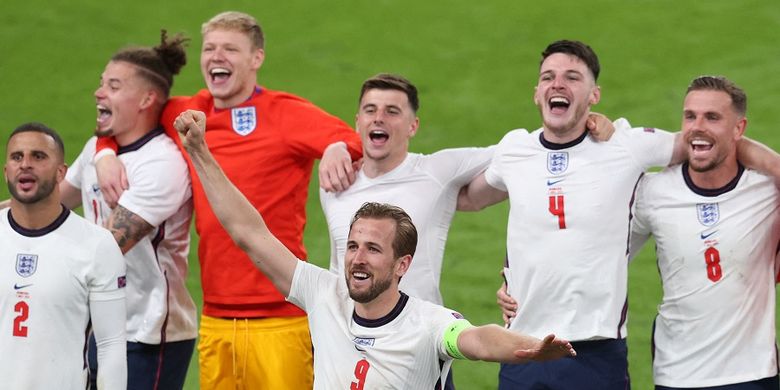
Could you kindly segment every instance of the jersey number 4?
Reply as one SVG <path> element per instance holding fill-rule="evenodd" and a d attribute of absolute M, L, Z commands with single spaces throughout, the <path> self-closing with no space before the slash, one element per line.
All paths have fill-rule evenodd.
<path fill-rule="evenodd" d="M 564 207 L 564 195 L 549 195 L 549 212 L 553 215 L 558 217 L 558 223 L 559 229 L 566 229 L 566 225 Z"/>
<path fill-rule="evenodd" d="M 27 337 L 28 333 L 28 327 L 23 324 L 28 319 L 29 313 L 29 307 L 27 303 L 23 301 L 15 303 L 14 310 L 17 315 L 14 319 L 13 336 L 18 337 Z"/>
<path fill-rule="evenodd" d="M 370 365 L 368 361 L 363 359 L 358 361 L 354 371 L 357 381 L 351 383 L 350 390 L 363 390 L 364 388 L 366 376 L 369 369 Z"/>

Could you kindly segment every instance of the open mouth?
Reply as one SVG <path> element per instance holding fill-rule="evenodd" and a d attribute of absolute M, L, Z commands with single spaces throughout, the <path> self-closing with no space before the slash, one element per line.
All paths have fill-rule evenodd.
<path fill-rule="evenodd" d="M 566 112 L 570 105 L 570 101 L 566 98 L 562 97 L 553 97 L 548 100 L 548 105 L 552 113 L 560 114 Z"/>
<path fill-rule="evenodd" d="M 232 72 L 225 68 L 221 68 L 212 68 L 209 72 L 209 74 L 213 83 L 220 83 L 224 82 L 228 80 L 232 74 Z"/>
<path fill-rule="evenodd" d="M 691 149 L 695 152 L 706 152 L 712 149 L 713 145 L 710 141 L 702 139 L 693 139 L 690 143 Z"/>
<path fill-rule="evenodd" d="M 368 273 L 356 271 L 353 271 L 352 273 L 352 277 L 357 280 L 361 281 L 368 280 L 370 276 Z"/>
<path fill-rule="evenodd" d="M 107 126 L 112 116 L 112 110 L 106 106 L 99 104 L 97 106 L 97 123 L 99 127 L 103 128 Z"/>
<path fill-rule="evenodd" d="M 26 176 L 23 176 L 18 179 L 18 183 L 21 190 L 26 191 L 30 190 L 35 185 L 36 181 L 34 177 L 28 175 L 24 175 Z"/>
<path fill-rule="evenodd" d="M 369 132 L 369 139 L 374 143 L 384 144 L 389 138 L 389 134 L 386 132 L 382 130 L 373 130 Z"/>

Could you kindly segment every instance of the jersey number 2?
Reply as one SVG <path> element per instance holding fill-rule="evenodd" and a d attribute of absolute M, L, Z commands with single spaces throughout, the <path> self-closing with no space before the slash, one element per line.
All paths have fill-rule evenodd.
<path fill-rule="evenodd" d="M 28 319 L 29 313 L 29 307 L 27 303 L 23 301 L 15 303 L 14 310 L 17 315 L 14 319 L 13 336 L 20 337 L 27 337 L 28 333 L 28 327 L 22 324 Z"/>
<path fill-rule="evenodd" d="M 565 215 L 564 210 L 564 195 L 549 195 L 549 210 L 551 214 L 558 217 L 558 223 L 559 229 L 566 229 Z"/>
<path fill-rule="evenodd" d="M 366 376 L 369 369 L 370 365 L 368 361 L 363 359 L 358 361 L 354 371 L 357 381 L 351 383 L 350 390 L 363 390 L 364 388 Z"/>
<path fill-rule="evenodd" d="M 707 267 L 707 276 L 712 282 L 716 282 L 720 280 L 722 276 L 722 269 L 720 263 L 719 251 L 714 247 L 709 247 L 704 254 L 705 260 Z"/>

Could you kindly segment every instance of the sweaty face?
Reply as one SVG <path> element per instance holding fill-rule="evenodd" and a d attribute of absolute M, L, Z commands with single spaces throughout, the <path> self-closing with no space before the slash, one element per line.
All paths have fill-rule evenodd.
<path fill-rule="evenodd" d="M 556 53 L 547 57 L 541 65 L 539 78 L 534 97 L 535 102 L 541 113 L 545 129 L 550 131 L 555 135 L 564 136 L 573 132 L 578 132 L 584 129 L 589 111 L 591 105 L 598 103 L 600 96 L 600 92 L 590 71 L 585 63 L 576 56 L 563 53 Z"/>
<path fill-rule="evenodd" d="M 44 133 L 29 131 L 16 134 L 9 140 L 4 170 L 7 186 L 12 197 L 21 203 L 26 204 L 36 203 L 50 196 L 55 188 L 64 177 L 65 167 L 61 160 L 54 140 Z"/>
<path fill-rule="evenodd" d="M 364 94 L 361 100 L 359 109 L 356 119 L 356 127 L 360 135 L 364 150 L 364 157 L 376 161 L 384 161 L 393 166 L 399 164 L 405 158 L 408 151 L 409 139 L 414 136 L 419 125 L 419 121 L 409 102 L 407 95 L 403 91 L 396 90 L 370 89 Z"/>
<path fill-rule="evenodd" d="M 257 82 L 257 72 L 262 64 L 264 57 L 264 51 L 258 48 L 254 48 L 249 37 L 241 32 L 232 30 L 216 29 L 204 34 L 200 62 L 201 70 L 207 86 L 214 99 L 217 108 L 227 108 L 236 106 L 251 96 Z"/>
<path fill-rule="evenodd" d="M 396 261 L 392 247 L 392 243 L 395 232 L 395 222 L 389 219 L 369 219 L 361 218 L 354 223 L 349 235 L 345 257 L 345 275 L 350 296 L 355 301 L 361 303 L 367 303 L 372 301 L 388 290 L 398 279 L 396 272 Z"/>
<path fill-rule="evenodd" d="M 97 117 L 95 134 L 99 136 L 105 136 L 109 135 L 120 136 L 134 128 L 139 121 L 142 102 L 149 90 L 149 85 L 138 75 L 136 66 L 122 61 L 111 61 L 107 65 L 101 77 L 99 86 L 94 93 L 97 105 Z"/>
<path fill-rule="evenodd" d="M 715 169 L 728 158 L 736 156 L 736 143 L 744 132 L 745 118 L 734 110 L 730 96 L 726 92 L 710 90 L 694 90 L 687 94 L 684 103 L 682 126 L 689 153 L 689 167 L 698 172 L 705 172 Z"/>

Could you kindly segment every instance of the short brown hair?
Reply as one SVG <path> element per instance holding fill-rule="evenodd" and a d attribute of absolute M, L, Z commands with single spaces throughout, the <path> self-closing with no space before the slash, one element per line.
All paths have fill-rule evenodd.
<path fill-rule="evenodd" d="M 596 54 L 591 47 L 584 43 L 579 41 L 567 40 L 560 40 L 552 43 L 542 52 L 542 58 L 540 62 L 540 67 L 546 58 L 555 53 L 562 53 L 575 56 L 585 63 L 591 72 L 595 81 L 597 81 L 600 73 L 600 66 L 598 58 Z"/>
<path fill-rule="evenodd" d="M 219 14 L 213 17 L 202 25 L 201 32 L 204 35 L 211 31 L 220 29 L 237 31 L 245 34 L 249 37 L 254 49 L 264 49 L 264 35 L 261 26 L 253 16 L 245 13 L 234 11 L 227 11 Z"/>
<path fill-rule="evenodd" d="M 732 106 L 737 113 L 743 116 L 746 114 L 747 106 L 747 97 L 743 89 L 742 89 L 724 76 L 715 76 L 703 75 L 694 79 L 688 87 L 686 94 L 692 91 L 699 90 L 708 90 L 726 92 L 730 97 L 732 102 Z"/>
<path fill-rule="evenodd" d="M 380 73 L 370 78 L 363 83 L 358 103 L 360 104 L 360 102 L 367 91 L 374 89 L 385 90 L 397 90 L 405 93 L 414 112 L 416 112 L 419 108 L 419 101 L 417 88 L 407 79 L 399 75 L 384 73 Z"/>
<path fill-rule="evenodd" d="M 173 82 L 174 75 L 177 75 L 186 63 L 186 55 L 185 46 L 189 39 L 180 34 L 168 38 L 167 31 L 163 29 L 161 33 L 160 44 L 154 47 L 130 47 L 122 49 L 112 56 L 111 61 L 118 61 L 130 63 L 137 67 L 139 75 L 163 92 L 166 99 L 169 95 Z"/>
<path fill-rule="evenodd" d="M 357 220 L 362 218 L 367 219 L 391 219 L 395 222 L 396 226 L 395 236 L 392 245 L 394 253 L 394 257 L 397 258 L 407 255 L 413 256 L 416 250 L 418 236 L 416 228 L 408 214 L 404 210 L 399 207 L 387 204 L 372 202 L 365 202 L 355 214 L 350 224 L 350 231 Z"/>

